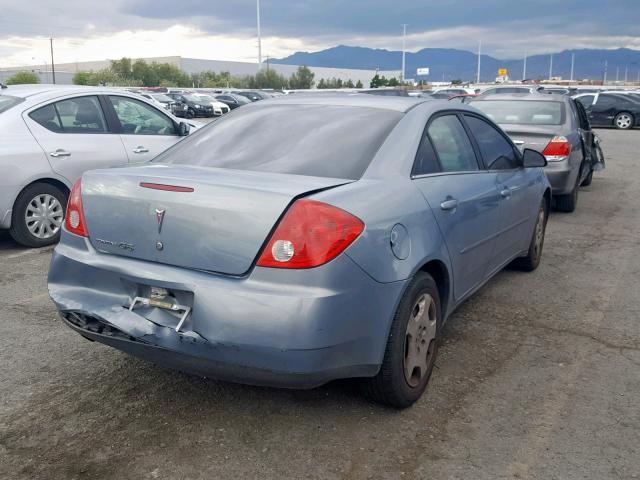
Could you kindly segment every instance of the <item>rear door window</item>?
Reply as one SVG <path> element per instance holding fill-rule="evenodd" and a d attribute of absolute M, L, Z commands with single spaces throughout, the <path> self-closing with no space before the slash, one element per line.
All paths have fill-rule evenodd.
<path fill-rule="evenodd" d="M 53 104 L 51 104 L 40 108 L 30 113 L 29 116 L 36 122 L 45 128 L 53 132 L 57 133 L 61 133 L 63 130 L 58 116 L 55 108 Z"/>
<path fill-rule="evenodd" d="M 40 108 L 30 113 L 29 116 L 35 121 L 44 127 L 56 133 L 73 133 L 84 134 L 107 133 L 108 129 L 100 103 L 96 96 L 83 96 L 64 100 L 53 103 Z"/>
<path fill-rule="evenodd" d="M 477 159 L 471 142 L 461 122 L 455 114 L 438 116 L 430 124 L 427 130 L 437 157 L 442 172 L 457 172 L 474 171 L 479 169 Z"/>

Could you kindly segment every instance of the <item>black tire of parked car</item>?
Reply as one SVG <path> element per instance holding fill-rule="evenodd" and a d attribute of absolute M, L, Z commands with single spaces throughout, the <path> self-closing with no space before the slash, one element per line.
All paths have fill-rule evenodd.
<path fill-rule="evenodd" d="M 580 186 L 580 180 L 582 176 L 582 170 L 583 166 L 581 165 L 573 190 L 568 194 L 555 196 L 555 204 L 558 211 L 569 213 L 574 212 L 576 208 L 578 199 L 578 195 Z"/>
<path fill-rule="evenodd" d="M 613 123 L 616 129 L 620 129 L 624 129 L 623 130 L 632 128 L 635 122 L 635 120 L 632 114 L 628 112 L 619 112 L 615 117 Z M 626 121 L 622 122 L 623 118 L 625 121 L 628 117 L 628 122 Z"/>
<path fill-rule="evenodd" d="M 186 118 L 189 119 L 195 118 L 196 115 L 194 110 L 191 108 L 189 108 L 186 113 Z"/>
<path fill-rule="evenodd" d="M 377 375 L 373 377 L 362 379 L 362 385 L 365 395 L 379 403 L 398 408 L 405 408 L 413 404 L 422 395 L 426 388 L 434 366 L 439 344 L 442 321 L 442 315 L 439 291 L 433 278 L 427 272 L 419 272 L 412 280 L 406 289 L 396 311 L 387 341 L 383 362 Z M 433 297 L 436 307 L 436 337 L 433 341 L 431 354 L 426 373 L 415 387 L 410 386 L 405 377 L 404 366 L 406 334 L 407 324 L 411 317 L 415 302 L 425 293 Z"/>
<path fill-rule="evenodd" d="M 511 267 L 519 270 L 528 271 L 533 271 L 538 267 L 542 256 L 542 252 L 543 248 L 549 209 L 546 199 L 543 199 L 540 206 L 536 223 L 532 235 L 528 251 L 526 256 L 517 258 L 511 263 Z"/>
<path fill-rule="evenodd" d="M 61 229 L 51 238 L 42 239 L 35 236 L 29 231 L 25 217 L 28 206 L 30 201 L 39 195 L 46 194 L 50 195 L 56 198 L 65 210 L 68 198 L 68 193 L 53 185 L 46 183 L 34 183 L 23 190 L 18 196 L 13 207 L 10 234 L 15 241 L 24 246 L 37 248 L 53 244 L 59 241 Z"/>

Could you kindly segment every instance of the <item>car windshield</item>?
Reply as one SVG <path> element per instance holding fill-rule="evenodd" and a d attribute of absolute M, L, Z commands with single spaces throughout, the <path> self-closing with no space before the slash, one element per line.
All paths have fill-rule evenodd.
<path fill-rule="evenodd" d="M 183 94 L 183 97 L 188 101 L 196 103 L 204 101 L 203 100 L 203 99 L 197 96 L 188 94 Z"/>
<path fill-rule="evenodd" d="M 482 111 L 494 121 L 499 124 L 543 125 L 561 125 L 564 120 L 564 106 L 563 102 L 545 101 L 517 100 L 488 100 L 484 101 L 477 101 L 470 103 L 475 107 Z"/>
<path fill-rule="evenodd" d="M 21 98 L 12 96 L 4 95 L 0 95 L 0 113 L 5 111 L 22 102 L 24 100 Z"/>
<path fill-rule="evenodd" d="M 174 100 L 166 95 L 162 94 L 155 94 L 151 95 L 154 99 L 160 102 L 166 103 L 169 102 L 173 102 Z"/>
<path fill-rule="evenodd" d="M 240 109 L 196 132 L 157 157 L 153 162 L 194 165 L 211 167 L 336 178 L 357 179 L 361 177 L 381 145 L 403 114 L 396 111 L 365 107 L 296 104 L 292 105 L 271 105 L 255 108 Z"/>

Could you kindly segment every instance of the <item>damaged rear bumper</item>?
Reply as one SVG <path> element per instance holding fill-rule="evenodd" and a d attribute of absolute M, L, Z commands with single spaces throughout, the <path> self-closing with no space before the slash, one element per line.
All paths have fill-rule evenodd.
<path fill-rule="evenodd" d="M 66 324 L 83 336 L 161 365 L 208 377 L 248 384 L 296 388 L 311 388 L 338 378 L 374 376 L 377 372 L 383 356 L 389 325 L 406 282 L 383 284 L 374 281 L 344 254 L 323 267 L 302 271 L 256 268 L 248 277 L 238 278 L 217 275 L 96 252 L 86 239 L 64 232 L 62 240 L 54 252 L 49 278 L 49 292 Z M 191 316 L 178 331 L 160 317 L 127 308 L 139 292 L 136 286 L 142 284 L 193 293 Z"/>

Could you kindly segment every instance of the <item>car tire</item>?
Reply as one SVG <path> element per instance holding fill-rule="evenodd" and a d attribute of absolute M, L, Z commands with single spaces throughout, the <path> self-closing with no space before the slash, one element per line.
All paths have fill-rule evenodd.
<path fill-rule="evenodd" d="M 555 199 L 556 210 L 563 212 L 569 213 L 574 212 L 577 206 L 578 196 L 580 184 L 580 180 L 582 176 L 582 170 L 583 166 L 581 165 L 580 169 L 577 176 L 575 184 L 573 190 L 569 194 L 563 195 L 558 195 L 554 197 Z"/>
<path fill-rule="evenodd" d="M 193 109 L 189 108 L 186 113 L 186 118 L 189 119 L 195 118 L 195 111 Z"/>
<path fill-rule="evenodd" d="M 539 208 L 535 225 L 528 251 L 526 256 L 517 258 L 511 263 L 511 267 L 524 271 L 533 271 L 538 267 L 541 259 L 548 217 L 548 207 L 546 199 L 543 199 Z"/>
<path fill-rule="evenodd" d="M 366 396 L 379 403 L 396 408 L 406 408 L 418 400 L 425 390 L 433 370 L 438 349 L 442 319 L 439 291 L 433 278 L 425 272 L 420 272 L 411 281 L 405 291 L 394 316 L 387 342 L 384 357 L 378 374 L 371 378 L 363 379 L 362 385 Z"/>
<path fill-rule="evenodd" d="M 53 185 L 46 183 L 35 183 L 25 188 L 18 196 L 13 206 L 10 234 L 17 243 L 27 247 L 43 247 L 59 242 L 68 196 L 67 192 Z M 34 218 L 41 218 L 41 220 L 34 220 Z"/>
<path fill-rule="evenodd" d="M 633 115 L 627 112 L 620 112 L 615 116 L 614 121 L 614 126 L 618 129 L 626 130 L 632 128 L 634 124 L 634 119 Z"/>
<path fill-rule="evenodd" d="M 589 186 L 591 185 L 593 178 L 594 171 L 593 168 L 590 168 L 590 171 L 586 178 L 583 180 L 580 186 L 585 186 L 583 187 Z"/>

